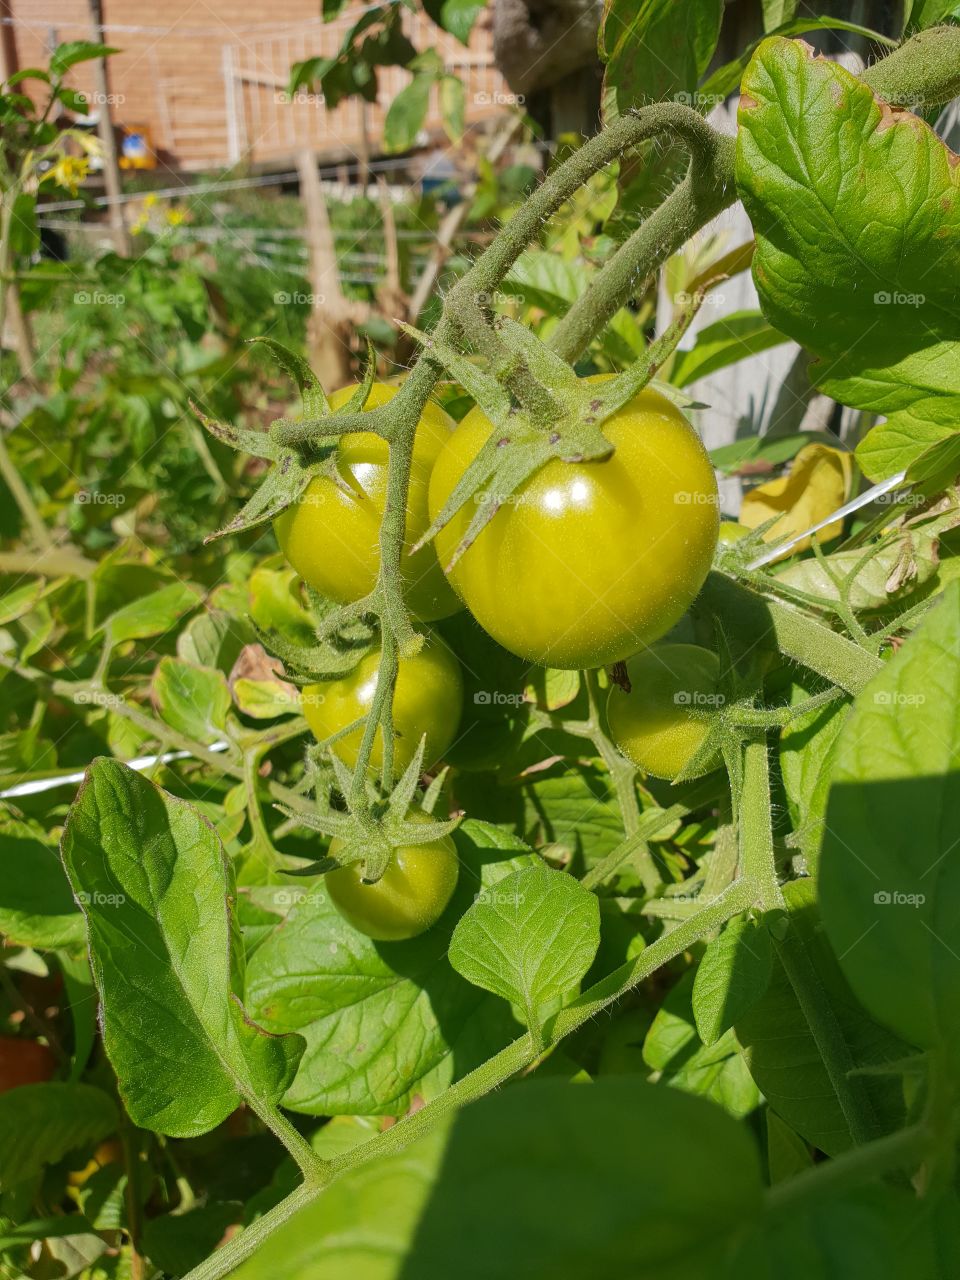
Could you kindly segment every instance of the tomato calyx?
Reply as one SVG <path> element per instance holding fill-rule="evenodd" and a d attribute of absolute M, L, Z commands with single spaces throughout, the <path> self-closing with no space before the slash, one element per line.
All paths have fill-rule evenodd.
<path fill-rule="evenodd" d="M 280 808 L 300 823 L 338 840 L 336 857 L 327 856 L 306 865 L 285 870 L 284 875 L 313 876 L 363 862 L 363 881 L 372 885 L 381 879 L 391 862 L 394 850 L 404 846 L 429 844 L 449 836 L 459 825 L 460 819 L 434 821 L 429 815 L 439 796 L 441 780 L 435 780 L 419 803 L 413 805 L 422 772 L 426 738 L 424 734 L 413 758 L 388 796 L 384 798 L 370 779 L 363 780 L 367 804 L 353 812 L 336 811 L 331 804 L 334 789 L 344 797 L 350 797 L 356 791 L 356 774 L 334 755 L 330 759 L 333 786 L 328 786 L 325 800 L 316 813 L 306 813 Z"/>
<path fill-rule="evenodd" d="M 361 410 L 372 386 L 375 372 L 375 361 L 370 344 L 363 379 L 351 400 L 338 411 L 331 410 L 324 389 L 306 360 L 272 338 L 252 338 L 251 343 L 262 343 L 297 384 L 303 402 L 303 418 L 294 423 L 282 416 L 274 420 L 268 432 L 250 430 L 210 419 L 191 400 L 190 407 L 202 425 L 214 438 L 236 450 L 272 463 L 252 496 L 235 516 L 223 527 L 205 538 L 208 542 L 258 526 L 273 520 L 301 498 L 312 479 L 323 474 L 340 486 L 345 483 L 337 465 L 337 438 L 345 430 L 336 421 Z M 302 448 L 282 443 L 283 430 L 292 426 L 307 434 L 310 443 Z"/>
<path fill-rule="evenodd" d="M 428 529 L 410 551 L 415 552 L 432 540 L 473 498 L 477 506 L 464 534 L 444 569 L 449 572 L 499 510 L 534 473 L 554 458 L 573 464 L 608 459 L 615 449 L 602 431 L 603 424 L 643 390 L 677 345 L 700 306 L 707 289 L 717 281 L 705 280 L 675 321 L 631 368 L 603 382 L 584 380 L 521 324 L 501 316 L 488 329 L 491 350 L 505 353 L 487 369 L 480 368 L 465 353 L 408 325 L 401 326 L 463 386 L 494 426 L 494 431 L 460 478 Z M 470 336 L 475 347 L 483 340 L 484 327 L 474 325 Z M 676 399 L 675 389 L 668 388 L 667 395 Z"/>

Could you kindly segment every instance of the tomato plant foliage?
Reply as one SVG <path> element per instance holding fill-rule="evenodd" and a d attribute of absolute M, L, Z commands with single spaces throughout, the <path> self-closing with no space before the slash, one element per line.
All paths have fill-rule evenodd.
<path fill-rule="evenodd" d="M 511 200 L 487 157 L 471 205 L 484 251 L 452 262 L 435 302 L 384 338 L 409 366 L 396 378 L 370 345 L 347 387 L 323 387 L 295 333 L 265 337 L 247 356 L 222 322 L 225 294 L 197 261 L 178 276 L 156 240 L 129 267 L 133 310 L 181 342 L 165 393 L 119 348 L 86 375 L 66 361 L 52 386 L 23 364 L 30 330 L 61 284 L 38 262 L 37 190 L 82 179 L 80 130 L 55 130 L 22 83 L 76 111 L 65 73 L 103 48 L 73 43 L 2 87 L 0 293 L 16 350 L 4 350 L 0 580 L 0 977 L 0 1254 L 10 1274 L 316 1280 L 517 1276 L 528 1280 L 862 1275 L 950 1280 L 960 1269 L 956 1166 L 960 1096 L 960 366 L 957 160 L 930 122 L 960 88 L 960 27 L 950 5 L 909 4 L 897 39 L 764 3 L 765 37 L 718 66 L 722 4 L 610 1 L 602 17 L 604 127 L 556 158 L 522 200 Z M 365 9 L 336 58 L 299 64 L 292 83 L 372 99 L 378 65 L 404 65 L 413 77 L 387 115 L 387 146 L 410 146 L 437 89 L 451 137 L 462 133 L 463 87 L 434 51 L 415 51 L 390 3 Z M 796 422 L 706 451 L 696 418 L 723 370 L 793 341 L 802 349 L 787 387 L 834 400 L 836 433 Z M 857 76 L 795 38 L 820 26 L 876 40 L 883 51 Z M 759 304 L 698 325 L 721 282 L 750 270 Z M 739 198 L 754 238 L 732 246 L 701 232 Z M 443 30 L 465 40 L 482 5 L 424 5 Z M 735 138 L 707 123 L 707 109 L 740 86 Z M 83 423 L 68 467 L 45 446 L 67 420 Z M 202 474 L 165 527 L 161 513 L 185 468 Z M 115 285 L 127 261 L 112 253 L 84 268 Z M 83 334 L 86 354 L 114 330 L 103 314 Z M 140 438 L 136 466 L 114 413 Z"/>

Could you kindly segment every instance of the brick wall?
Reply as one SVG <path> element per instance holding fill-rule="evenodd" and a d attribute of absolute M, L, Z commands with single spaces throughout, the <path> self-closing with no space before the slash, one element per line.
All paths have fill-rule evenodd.
<path fill-rule="evenodd" d="M 248 0 L 103 0 L 106 42 L 123 50 L 109 60 L 114 119 L 119 123 L 147 125 L 164 163 L 174 169 L 218 169 L 230 164 L 273 168 L 290 162 L 297 149 L 306 144 L 329 158 L 349 159 L 361 151 L 364 129 L 375 150 L 389 103 L 409 77 L 402 70 L 381 72 L 380 102 L 367 109 L 365 122 L 358 103 L 349 103 L 330 113 L 317 101 L 285 102 L 283 91 L 292 61 L 328 53 L 338 45 L 349 16 L 329 25 L 319 22 L 320 0 L 274 0 L 266 19 L 264 6 Z M 435 47 L 466 81 L 468 120 L 475 121 L 502 111 L 501 96 L 507 90 L 490 65 L 490 37 L 484 25 L 477 29 L 469 51 L 428 24 L 406 18 L 414 44 Z M 89 38 L 86 0 L 12 0 L 20 67 L 44 63 L 50 42 Z M 71 81 L 78 90 L 92 92 L 90 68 L 80 66 Z M 434 103 L 427 125 L 436 126 L 440 120 Z"/>

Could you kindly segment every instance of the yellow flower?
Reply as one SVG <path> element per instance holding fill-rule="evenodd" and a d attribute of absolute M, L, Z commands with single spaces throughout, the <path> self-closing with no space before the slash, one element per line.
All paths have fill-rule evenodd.
<path fill-rule="evenodd" d="M 179 209 L 172 209 L 167 211 L 166 216 L 167 223 L 171 226 L 180 226 L 185 220 L 185 213 Z"/>
<path fill-rule="evenodd" d="M 76 196 L 79 185 L 86 179 L 89 169 L 89 164 L 86 157 L 79 158 L 67 155 L 61 155 L 55 164 L 43 176 L 43 180 L 52 180 Z"/>

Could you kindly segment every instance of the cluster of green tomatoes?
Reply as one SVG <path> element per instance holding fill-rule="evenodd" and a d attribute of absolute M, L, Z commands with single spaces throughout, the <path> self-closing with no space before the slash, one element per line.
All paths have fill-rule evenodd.
<path fill-rule="evenodd" d="M 716 697 L 720 672 L 717 655 L 695 645 L 657 644 L 687 611 L 709 571 L 718 537 L 719 513 L 715 475 L 698 435 L 674 403 L 648 388 L 603 423 L 614 452 L 607 460 L 578 463 L 551 460 L 531 476 L 495 514 L 448 570 L 471 519 L 468 503 L 427 543 L 412 552 L 495 427 L 477 407 L 457 425 L 439 406 L 428 402 L 416 429 L 408 496 L 402 576 L 406 605 L 420 624 L 431 624 L 465 607 L 499 645 L 534 665 L 579 670 L 625 664 L 626 677 L 611 686 L 607 710 L 610 733 L 619 749 L 646 773 L 673 780 L 702 743 L 707 730 L 704 710 Z M 374 433 L 351 433 L 339 438 L 336 476 L 315 476 L 298 501 L 277 517 L 276 532 L 285 557 L 304 581 L 335 603 L 350 604 L 373 590 L 380 566 L 379 533 L 387 495 L 388 444 Z M 327 873 L 326 887 L 341 913 L 364 934 L 384 942 L 410 938 L 430 927 L 444 911 L 456 886 L 458 862 L 451 838 L 398 848 L 384 876 L 367 884 L 358 862 Z M 400 659 L 393 700 L 394 771 L 403 772 L 425 736 L 424 767 L 440 761 L 456 738 L 464 689 L 458 660 L 427 625 L 425 643 L 416 655 Z M 363 728 L 342 732 L 365 716 L 374 698 L 380 655 L 375 649 L 346 676 L 305 687 L 303 711 L 318 742 L 336 738 L 331 748 L 350 769 L 357 764 Z M 385 405 L 398 390 L 374 383 L 364 408 Z M 329 398 L 332 410 L 344 407 L 356 388 L 347 386 Z M 382 736 L 379 731 L 369 763 L 374 771 L 383 767 Z"/>

